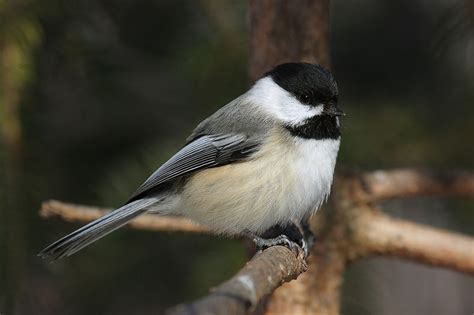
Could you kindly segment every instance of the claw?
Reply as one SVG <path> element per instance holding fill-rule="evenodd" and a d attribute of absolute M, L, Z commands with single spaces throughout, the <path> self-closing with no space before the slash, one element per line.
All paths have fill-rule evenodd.
<path fill-rule="evenodd" d="M 245 233 L 253 240 L 256 245 L 258 251 L 262 251 L 267 248 L 274 246 L 279 245 L 285 246 L 297 254 L 302 251 L 306 253 L 301 245 L 295 242 L 285 235 L 280 235 L 274 238 L 270 238 L 268 239 L 260 237 L 252 233 Z"/>
<path fill-rule="evenodd" d="M 277 245 L 284 245 L 298 255 L 302 254 L 306 259 L 309 255 L 312 247 L 315 241 L 315 237 L 311 231 L 307 220 L 304 220 L 300 223 L 293 223 L 283 227 L 279 226 L 276 226 L 266 232 L 264 236 L 259 236 L 247 230 L 243 234 L 252 239 L 256 246 L 258 251 L 262 251 L 267 248 Z"/>

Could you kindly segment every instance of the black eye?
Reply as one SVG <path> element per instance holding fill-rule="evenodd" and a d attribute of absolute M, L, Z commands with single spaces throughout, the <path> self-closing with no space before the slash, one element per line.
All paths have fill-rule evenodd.
<path fill-rule="evenodd" d="M 311 100 L 310 96 L 308 95 L 302 95 L 301 97 L 300 95 L 300 100 L 302 103 L 309 104 Z"/>

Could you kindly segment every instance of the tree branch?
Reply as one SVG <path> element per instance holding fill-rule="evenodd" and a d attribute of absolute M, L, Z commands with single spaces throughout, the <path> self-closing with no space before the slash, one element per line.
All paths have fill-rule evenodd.
<path fill-rule="evenodd" d="M 209 295 L 190 304 L 185 304 L 179 305 L 169 310 L 167 314 L 179 315 L 190 314 L 226 314 L 230 315 L 247 314 L 257 308 L 264 299 L 282 284 L 296 278 L 308 268 L 301 252 L 297 255 L 284 246 L 273 246 L 256 255 L 233 277 L 212 290 Z"/>
<path fill-rule="evenodd" d="M 376 171 L 360 174 L 361 184 L 362 189 L 355 193 L 356 197 L 359 201 L 372 202 L 396 198 L 433 195 L 442 196 L 460 196 L 474 198 L 474 172 L 464 171 L 436 171 L 409 169 L 396 169 L 387 171 Z"/>
<path fill-rule="evenodd" d="M 392 218 L 379 212 L 363 212 L 353 225 L 358 228 L 352 233 L 359 252 L 364 256 L 374 254 L 407 259 L 433 266 L 448 268 L 469 274 L 474 275 L 474 238 L 460 234 L 418 224 L 399 219 Z"/>
<path fill-rule="evenodd" d="M 109 212 L 111 210 L 102 208 L 79 205 L 52 200 L 49 200 L 42 203 L 40 214 L 43 218 L 58 217 L 66 221 L 75 222 L 87 223 L 99 218 Z M 150 214 L 145 214 L 128 223 L 127 226 L 136 229 L 156 231 L 184 232 L 199 233 L 213 233 L 210 230 L 188 219 L 177 217 L 161 216 Z"/>
<path fill-rule="evenodd" d="M 297 280 L 283 285 L 276 290 L 268 300 L 265 314 L 286 314 L 299 315 L 316 314 L 335 315 L 340 313 L 341 286 L 343 281 L 344 271 L 347 264 L 347 250 L 345 245 L 344 236 L 345 225 L 340 221 L 341 217 L 337 215 L 329 217 L 327 214 L 335 210 L 334 209 L 324 209 L 311 219 L 312 230 L 316 232 L 316 242 L 312 249 L 311 254 L 308 258 L 308 270 L 300 276 Z"/>

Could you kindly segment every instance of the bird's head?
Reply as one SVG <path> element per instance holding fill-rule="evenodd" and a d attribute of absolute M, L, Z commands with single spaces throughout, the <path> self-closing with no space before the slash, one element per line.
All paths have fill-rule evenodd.
<path fill-rule="evenodd" d="M 257 103 L 271 116 L 281 122 L 291 131 L 297 132 L 301 130 L 305 133 L 311 132 L 315 135 L 304 137 L 317 138 L 335 138 L 340 136 L 339 125 L 339 116 L 346 115 L 338 106 L 338 90 L 336 82 L 330 71 L 317 64 L 303 63 L 285 63 L 275 67 L 256 82 L 250 91 L 253 101 Z"/>

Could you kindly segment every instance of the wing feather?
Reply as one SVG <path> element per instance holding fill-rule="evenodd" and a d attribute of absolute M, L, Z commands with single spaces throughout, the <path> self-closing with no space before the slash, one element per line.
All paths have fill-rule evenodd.
<path fill-rule="evenodd" d="M 246 136 L 242 134 L 222 134 L 218 135 L 205 135 L 191 141 L 166 162 L 147 179 L 135 192 L 131 197 L 128 202 L 139 199 L 149 191 L 161 185 L 179 177 L 200 169 L 213 167 L 230 163 L 244 159 L 257 150 L 258 146 L 258 142 L 250 139 Z"/>

